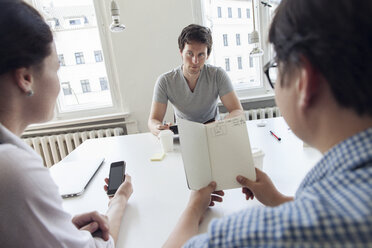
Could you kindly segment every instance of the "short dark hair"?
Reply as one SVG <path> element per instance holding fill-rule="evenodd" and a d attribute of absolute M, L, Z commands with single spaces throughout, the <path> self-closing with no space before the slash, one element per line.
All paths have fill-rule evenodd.
<path fill-rule="evenodd" d="M 301 63 L 300 57 L 303 56 L 311 63 L 313 67 L 321 73 L 328 83 L 333 95 L 340 106 L 351 108 L 360 115 L 372 115 L 372 1 L 364 1 L 342 0 L 335 1 L 313 0 L 283 0 L 278 7 L 269 32 L 269 40 L 274 46 L 278 62 L 283 65 L 283 74 L 288 69 Z"/>
<path fill-rule="evenodd" d="M 31 6 L 20 0 L 0 0 L 0 75 L 22 67 L 39 66 L 45 58 L 51 54 L 51 47 L 50 45 L 53 40 L 53 36 L 49 26 L 45 22 L 39 13 Z"/>
<path fill-rule="evenodd" d="M 183 51 L 184 48 L 186 43 L 190 44 L 193 41 L 202 43 L 207 45 L 207 55 L 209 56 L 211 52 L 213 43 L 210 29 L 206 27 L 200 25 L 194 24 L 190 24 L 183 29 L 179 37 L 178 38 L 178 43 L 180 51 Z"/>

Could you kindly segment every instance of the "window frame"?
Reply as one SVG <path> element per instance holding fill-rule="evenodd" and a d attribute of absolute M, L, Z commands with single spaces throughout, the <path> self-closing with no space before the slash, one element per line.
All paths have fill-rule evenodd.
<path fill-rule="evenodd" d="M 82 93 L 87 93 L 92 92 L 89 79 L 84 79 L 80 80 L 81 87 L 82 89 Z"/>
<path fill-rule="evenodd" d="M 109 26 L 111 23 L 111 18 L 108 17 L 110 9 L 107 5 L 106 1 L 92 0 L 95 11 L 98 31 L 101 43 L 103 55 L 105 59 L 102 61 L 105 65 L 107 74 L 107 78 L 112 101 L 112 106 L 92 109 L 85 109 L 77 107 L 75 111 L 67 112 L 60 112 L 58 105 L 58 100 L 55 109 L 55 118 L 51 121 L 55 122 L 69 120 L 105 116 L 115 114 L 128 114 L 124 113 L 122 104 L 123 100 L 120 96 L 118 69 L 114 59 L 113 42 L 111 34 L 109 30 Z M 25 0 L 37 9 L 38 5 L 37 0 Z"/>
<path fill-rule="evenodd" d="M 84 53 L 82 52 L 75 52 L 74 55 L 75 55 L 75 59 L 76 65 L 86 64 L 85 63 Z"/>
<path fill-rule="evenodd" d="M 255 11 L 256 25 L 256 29 L 259 33 L 260 37 L 260 46 L 264 51 L 264 55 L 259 58 L 259 66 L 262 68 L 263 65 L 273 57 L 273 50 L 270 44 L 267 42 L 268 38 L 268 31 L 269 25 L 271 21 L 269 14 L 269 7 L 262 7 L 260 0 L 253 0 L 257 10 L 259 11 Z M 260 70 L 260 77 L 261 81 L 260 83 L 261 87 L 246 89 L 235 89 L 238 96 L 241 101 L 244 101 L 248 99 L 254 99 L 258 98 L 267 99 L 274 99 L 274 93 L 269 84 L 264 74 L 263 70 Z M 194 22 L 205 26 L 209 26 L 210 21 L 207 17 L 206 14 L 209 10 L 206 9 L 206 2 L 202 0 L 192 0 Z M 246 19 L 250 19 L 253 17 L 249 8 L 249 17 Z M 212 53 L 207 62 L 212 61 L 213 55 Z M 259 7 L 256 7 L 258 3 Z"/>
<path fill-rule="evenodd" d="M 236 37 L 235 35 L 236 39 L 236 46 L 241 46 L 241 38 L 240 33 L 236 33 Z"/>
<path fill-rule="evenodd" d="M 72 89 L 70 83 L 71 82 L 61 82 L 61 88 L 64 95 L 72 95 Z M 66 85 L 68 87 L 63 87 Z"/>
<path fill-rule="evenodd" d="M 103 62 L 103 60 L 102 51 L 100 50 L 94 50 L 94 54 L 95 62 L 98 63 Z"/>
<path fill-rule="evenodd" d="M 242 56 L 238 56 L 237 58 L 237 62 L 238 70 L 242 70 L 243 69 Z"/>
<path fill-rule="evenodd" d="M 222 18 L 222 7 L 219 7 L 218 5 L 217 10 L 217 14 L 218 18 Z"/>
<path fill-rule="evenodd" d="M 226 46 L 227 48 L 228 44 L 228 34 L 223 34 L 223 42 L 224 46 Z"/>

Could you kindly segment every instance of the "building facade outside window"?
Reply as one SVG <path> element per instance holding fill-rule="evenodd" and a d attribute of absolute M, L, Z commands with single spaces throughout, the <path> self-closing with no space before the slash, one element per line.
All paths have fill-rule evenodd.
<path fill-rule="evenodd" d="M 75 53 L 75 57 L 76 63 L 77 65 L 81 64 L 85 64 L 85 61 L 83 52 L 77 52 L 79 53 Z"/>
<path fill-rule="evenodd" d="M 255 11 L 255 29 L 259 32 L 260 40 L 260 46 L 264 51 L 264 55 L 257 57 L 250 57 L 250 53 L 256 44 L 249 44 L 248 37 L 253 31 L 253 19 L 251 18 L 252 4 L 252 0 L 209 0 L 203 2 L 202 14 L 203 16 L 203 24 L 211 28 L 212 36 L 214 41 L 212 53 L 208 61 L 209 64 L 225 68 L 239 97 L 243 98 L 255 95 L 263 95 L 267 93 L 272 94 L 271 90 L 267 83 L 262 71 L 263 62 L 270 60 L 273 54 L 271 46 L 267 42 L 267 34 L 272 15 L 277 4 L 271 1 L 272 8 L 266 7 L 259 1 L 254 1 Z M 217 6 L 224 10 L 227 9 L 227 15 L 220 18 L 215 10 Z M 236 46 L 228 46 L 228 37 L 234 35 L 236 39 Z M 237 15 L 232 18 L 232 11 L 237 10 Z M 234 59 L 227 59 L 235 55 Z M 243 11 L 245 12 L 243 17 Z"/>
<path fill-rule="evenodd" d="M 105 55 L 111 53 L 110 45 L 111 41 L 99 30 L 108 28 L 102 20 L 101 11 L 99 1 L 91 0 L 75 0 L 71 1 L 61 0 L 32 0 L 33 5 L 38 9 L 52 29 L 56 46 L 57 54 L 63 55 L 63 59 L 59 56 L 60 62 L 69 66 L 63 66 L 59 69 L 58 74 L 60 82 L 67 82 L 61 86 L 63 93 L 58 96 L 56 108 L 56 115 L 57 119 L 81 118 L 90 116 L 99 115 L 112 114 L 121 112 L 120 101 L 120 96 L 113 90 L 117 88 L 116 82 L 112 81 L 115 77 L 112 73 L 116 70 L 107 70 L 106 65 L 115 68 L 112 60 L 104 61 Z M 107 90 L 101 90 L 101 83 L 99 78 L 106 78 Z"/>
<path fill-rule="evenodd" d="M 89 80 L 80 80 L 81 84 L 82 92 L 85 93 L 91 92 L 91 88 L 90 85 Z"/>

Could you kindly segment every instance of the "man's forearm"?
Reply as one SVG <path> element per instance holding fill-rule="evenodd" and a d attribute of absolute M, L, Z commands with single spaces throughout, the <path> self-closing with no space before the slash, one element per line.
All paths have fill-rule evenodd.
<path fill-rule="evenodd" d="M 200 218 L 192 208 L 188 207 L 189 208 L 186 208 L 179 220 L 175 228 L 164 245 L 163 244 L 163 248 L 167 248 L 167 247 L 171 248 L 176 247 L 182 247 L 183 244 L 192 237 L 198 234 L 199 228 L 199 222 Z"/>
<path fill-rule="evenodd" d="M 224 118 L 226 119 L 231 118 L 245 114 L 243 113 L 245 112 L 241 109 L 236 109 L 232 111 Z"/>
<path fill-rule="evenodd" d="M 159 133 L 159 129 L 157 128 L 159 124 L 160 125 L 161 125 L 161 121 L 160 121 L 156 119 L 150 119 L 148 122 L 148 127 L 151 133 L 153 133 L 156 137 Z"/>

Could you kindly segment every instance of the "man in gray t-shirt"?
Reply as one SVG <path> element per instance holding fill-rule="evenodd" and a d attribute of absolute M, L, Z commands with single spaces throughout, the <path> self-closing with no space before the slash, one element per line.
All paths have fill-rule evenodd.
<path fill-rule="evenodd" d="M 183 64 L 169 72 L 162 74 L 158 79 L 155 86 L 152 107 L 148 123 L 149 129 L 154 135 L 158 135 L 161 130 L 170 128 L 168 125 L 161 125 L 166 111 L 168 100 L 173 104 L 177 118 L 182 118 L 193 121 L 203 123 L 218 119 L 218 110 L 217 105 L 219 96 L 221 101 L 229 112 L 228 118 L 242 114 L 242 107 L 233 89 L 231 81 L 225 71 L 219 67 L 204 64 L 210 55 L 212 44 L 212 39 L 210 30 L 202 26 L 191 24 L 183 29 L 178 39 L 180 53 L 182 58 Z"/>

